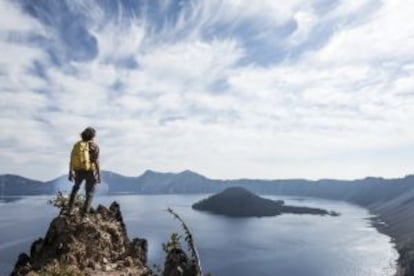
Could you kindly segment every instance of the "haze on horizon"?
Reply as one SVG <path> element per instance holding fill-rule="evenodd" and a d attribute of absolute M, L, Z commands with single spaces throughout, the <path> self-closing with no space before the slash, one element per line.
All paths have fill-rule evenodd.
<path fill-rule="evenodd" d="M 46 181 L 66 172 L 70 150 L 82 129 L 90 125 L 97 128 L 103 169 L 136 176 L 148 169 L 176 172 L 189 169 L 212 178 L 330 178 L 351 179 L 369 176 L 398 177 L 414 172 L 414 23 L 414 5 L 407 0 L 383 1 L 266 0 L 254 1 L 218 0 L 160 1 L 58 1 L 0 0 L 0 173 L 14 173 Z"/>

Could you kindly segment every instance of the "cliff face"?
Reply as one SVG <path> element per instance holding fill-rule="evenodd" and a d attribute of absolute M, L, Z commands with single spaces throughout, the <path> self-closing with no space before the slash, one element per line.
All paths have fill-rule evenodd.
<path fill-rule="evenodd" d="M 402 244 L 396 246 L 399 246 L 398 250 L 400 254 L 399 261 L 398 259 L 400 266 L 396 276 L 414 276 L 414 261 L 413 263 L 414 257 L 414 242 L 411 241 L 410 243 Z"/>
<path fill-rule="evenodd" d="M 75 209 L 73 214 L 60 214 L 52 221 L 45 237 L 37 240 L 32 244 L 29 256 L 25 253 L 20 254 L 12 275 L 137 275 L 147 275 L 150 271 L 146 264 L 147 260 L 147 243 L 145 239 L 136 238 L 131 240 L 128 238 L 119 205 L 114 201 L 109 208 L 100 205 L 92 214 L 88 214 L 83 219 Z"/>
<path fill-rule="evenodd" d="M 392 237 L 396 245 L 396 248 L 400 254 L 398 262 L 400 266 L 397 275 L 400 276 L 414 276 L 414 223 L 413 219 L 414 207 L 414 188 L 400 195 L 399 196 L 386 201 L 378 202 L 369 206 L 370 211 L 378 216 L 383 223 L 376 224 L 375 226 L 382 232 Z"/>

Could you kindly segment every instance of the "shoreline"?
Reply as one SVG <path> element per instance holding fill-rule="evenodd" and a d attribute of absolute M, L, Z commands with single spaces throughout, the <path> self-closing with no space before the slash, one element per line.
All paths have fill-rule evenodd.
<path fill-rule="evenodd" d="M 402 261 L 402 257 L 404 253 L 401 249 L 401 245 L 400 247 L 401 242 L 399 238 L 396 234 L 391 233 L 391 231 L 387 231 L 387 227 L 389 226 L 386 221 L 382 218 L 381 214 L 379 214 L 375 213 L 368 209 L 370 213 L 372 216 L 368 218 L 367 219 L 372 227 L 374 227 L 378 232 L 387 236 L 390 237 L 391 241 L 390 241 L 397 252 L 398 253 L 398 257 L 395 264 L 396 266 L 396 271 L 394 275 L 392 276 L 406 276 L 406 274 L 404 274 L 405 269 L 403 266 Z"/>

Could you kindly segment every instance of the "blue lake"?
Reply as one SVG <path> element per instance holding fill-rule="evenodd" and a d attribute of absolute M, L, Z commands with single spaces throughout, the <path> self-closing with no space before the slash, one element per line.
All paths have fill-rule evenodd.
<path fill-rule="evenodd" d="M 192 231 L 196 240 L 204 271 L 217 275 L 265 275 L 348 276 L 359 275 L 364 276 L 393 275 L 398 254 L 394 248 L 389 237 L 379 233 L 367 220 L 370 216 L 367 210 L 347 203 L 309 198 L 266 196 L 272 199 L 283 199 L 289 205 L 316 207 L 340 212 L 341 216 L 337 217 L 306 215 L 285 215 L 263 218 L 230 218 L 192 210 L 191 205 L 207 195 L 121 195 L 119 196 L 99 196 L 95 198 L 94 206 L 99 203 L 108 204 L 115 200 L 120 203 L 130 238 L 139 237 L 148 239 L 149 245 L 149 263 L 154 264 L 162 264 L 164 255 L 161 244 L 167 241 L 172 232 L 182 233 L 179 222 L 164 210 L 168 207 L 173 208 L 186 222 Z M 0 275 L 9 275 L 20 251 L 28 252 L 32 241 L 44 235 L 52 218 L 57 215 L 59 210 L 45 203 L 52 197 L 43 196 L 0 199 Z"/>

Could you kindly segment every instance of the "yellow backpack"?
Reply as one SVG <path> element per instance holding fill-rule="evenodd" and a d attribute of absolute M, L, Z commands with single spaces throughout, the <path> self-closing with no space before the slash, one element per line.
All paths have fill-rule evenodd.
<path fill-rule="evenodd" d="M 73 147 L 71 154 L 71 169 L 74 170 L 79 170 L 88 171 L 93 170 L 93 165 L 90 158 L 90 151 L 89 142 L 82 141 L 78 141 Z"/>

